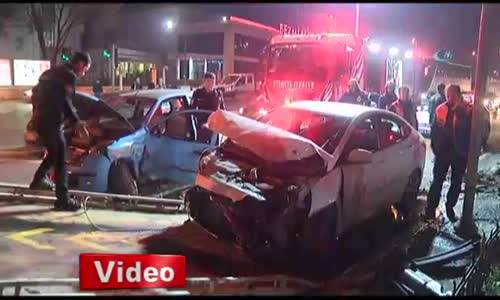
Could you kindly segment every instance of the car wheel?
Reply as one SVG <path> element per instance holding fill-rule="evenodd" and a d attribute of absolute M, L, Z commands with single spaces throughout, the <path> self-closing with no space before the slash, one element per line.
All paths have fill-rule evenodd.
<path fill-rule="evenodd" d="M 134 195 L 139 195 L 137 183 L 132 174 L 128 165 L 125 161 L 118 160 L 113 162 L 110 169 L 108 180 L 108 191 L 113 194 Z M 124 202 L 130 205 L 134 205 L 137 203 L 132 203 L 129 201 L 125 201 L 117 199 L 114 199 L 114 202 Z"/>
<path fill-rule="evenodd" d="M 416 208 L 418 191 L 421 183 L 422 175 L 420 170 L 415 170 L 410 176 L 407 183 L 403 196 L 398 206 L 398 209 L 402 216 L 403 220 L 407 220 L 411 219 L 412 215 Z"/>

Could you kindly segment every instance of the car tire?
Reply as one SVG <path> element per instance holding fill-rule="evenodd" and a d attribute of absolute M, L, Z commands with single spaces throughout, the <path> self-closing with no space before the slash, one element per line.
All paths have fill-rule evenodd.
<path fill-rule="evenodd" d="M 412 218 L 416 208 L 417 201 L 417 197 L 422 178 L 422 172 L 419 170 L 414 170 L 410 176 L 404 191 L 403 196 L 398 206 L 398 209 L 402 216 L 404 220 L 408 220 Z"/>
<path fill-rule="evenodd" d="M 125 161 L 120 160 L 112 162 L 108 178 L 108 191 L 113 194 L 132 195 L 137 195 L 139 194 L 137 182 L 133 176 L 130 169 L 128 165 Z M 114 202 L 124 202 L 117 200 L 119 199 L 114 199 Z M 130 205 L 135 205 L 136 203 L 127 202 Z"/>

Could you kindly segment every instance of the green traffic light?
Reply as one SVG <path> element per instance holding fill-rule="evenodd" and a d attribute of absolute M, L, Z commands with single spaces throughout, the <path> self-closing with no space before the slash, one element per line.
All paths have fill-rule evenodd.
<path fill-rule="evenodd" d="M 103 53 L 104 57 L 109 58 L 111 57 L 111 54 L 109 50 L 104 50 Z"/>

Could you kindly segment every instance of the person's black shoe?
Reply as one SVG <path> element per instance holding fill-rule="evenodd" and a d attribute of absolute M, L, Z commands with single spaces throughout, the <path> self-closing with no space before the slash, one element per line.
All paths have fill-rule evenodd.
<path fill-rule="evenodd" d="M 446 214 L 449 220 L 453 223 L 457 222 L 458 220 L 458 219 L 455 214 L 455 212 L 453 208 L 454 207 L 448 207 L 447 205 L 446 210 Z"/>
<path fill-rule="evenodd" d="M 74 201 L 68 201 L 64 202 L 60 201 L 56 201 L 54 205 L 54 210 L 57 211 L 70 211 L 75 212 L 81 209 L 81 204 Z"/>

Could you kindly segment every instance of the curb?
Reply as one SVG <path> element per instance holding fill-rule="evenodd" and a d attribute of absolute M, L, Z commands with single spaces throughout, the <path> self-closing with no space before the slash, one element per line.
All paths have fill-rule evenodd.
<path fill-rule="evenodd" d="M 43 148 L 39 147 L 31 146 L 19 146 L 21 147 L 4 148 L 0 148 L 0 159 L 39 159 L 43 157 L 44 153 L 45 152 Z"/>

